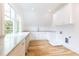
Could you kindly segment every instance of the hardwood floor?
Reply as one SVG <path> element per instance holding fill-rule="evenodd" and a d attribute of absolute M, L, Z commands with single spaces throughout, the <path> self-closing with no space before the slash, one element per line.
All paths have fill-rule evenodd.
<path fill-rule="evenodd" d="M 61 45 L 59 46 L 53 46 L 50 44 L 49 44 L 48 40 L 31 40 L 29 44 L 28 51 L 27 52 L 27 56 L 78 56 L 78 54 L 68 49 Z"/>

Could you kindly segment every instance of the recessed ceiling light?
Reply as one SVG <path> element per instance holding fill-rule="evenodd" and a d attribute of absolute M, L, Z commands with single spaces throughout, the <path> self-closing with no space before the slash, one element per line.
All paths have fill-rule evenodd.
<path fill-rule="evenodd" d="M 51 8 L 50 10 L 49 8 L 48 12 L 52 12 Z"/>
<path fill-rule="evenodd" d="M 34 8 L 31 9 L 34 10 Z"/>

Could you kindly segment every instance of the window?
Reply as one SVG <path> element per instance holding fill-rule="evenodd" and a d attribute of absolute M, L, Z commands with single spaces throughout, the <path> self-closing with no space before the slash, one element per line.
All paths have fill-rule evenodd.
<path fill-rule="evenodd" d="M 19 32 L 19 21 L 17 21 L 16 16 L 15 10 L 8 4 L 5 4 L 4 7 L 5 12 L 4 15 L 5 13 L 4 26 L 4 32 L 5 34 L 12 33 Z"/>
<path fill-rule="evenodd" d="M 10 33 L 14 32 L 13 31 L 13 21 L 11 19 L 11 10 L 9 5 L 7 4 L 5 4 L 4 6 L 5 10 L 4 8 L 5 12 L 3 13 L 5 13 L 4 26 L 4 30 L 5 34 Z"/>
<path fill-rule="evenodd" d="M 4 26 L 4 30 L 5 34 L 10 33 L 14 32 L 13 31 L 13 23 L 10 19 L 9 17 L 5 16 Z"/>

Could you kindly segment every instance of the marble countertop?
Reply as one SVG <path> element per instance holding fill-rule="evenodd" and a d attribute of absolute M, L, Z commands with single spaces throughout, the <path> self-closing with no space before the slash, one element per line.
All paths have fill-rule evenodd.
<path fill-rule="evenodd" d="M 0 56 L 6 56 L 12 49 L 16 47 L 17 43 L 18 45 L 19 43 L 20 42 L 28 36 L 29 32 L 21 32 L 19 33 L 8 34 L 4 37 L 1 37 L 0 40 Z"/>

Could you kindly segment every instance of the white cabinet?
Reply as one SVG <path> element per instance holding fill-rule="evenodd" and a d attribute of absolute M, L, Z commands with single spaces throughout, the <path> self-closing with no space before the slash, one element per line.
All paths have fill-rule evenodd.
<path fill-rule="evenodd" d="M 24 40 L 19 44 L 10 52 L 8 56 L 25 56 L 25 40 Z"/>
<path fill-rule="evenodd" d="M 32 37 L 30 33 L 28 36 L 28 37 L 25 38 L 25 52 L 27 55 L 27 52 L 29 45 L 30 40 L 32 40 Z"/>
<path fill-rule="evenodd" d="M 10 42 L 11 39 L 9 39 L 10 45 L 9 45 L 10 47 L 9 48 L 7 47 L 5 49 L 8 48 L 9 50 L 7 50 L 8 51 L 9 51 L 8 54 L 7 54 L 8 56 L 25 56 L 25 54 L 27 51 L 29 45 L 29 43 L 31 39 L 31 36 L 29 32 L 26 33 L 26 32 L 23 32 L 23 33 L 18 33 L 18 34 L 16 33 L 16 34 L 14 34 L 15 36 L 12 35 L 13 37 L 10 36 L 10 38 L 14 38 L 14 39 L 12 39 L 12 41 Z M 16 42 L 11 44 L 11 42 Z M 6 51 L 6 50 L 5 50 Z"/>
<path fill-rule="evenodd" d="M 49 38 L 49 32 L 32 32 L 32 38 L 35 40 L 48 40 Z"/>
<path fill-rule="evenodd" d="M 72 24 L 73 23 L 72 16 L 72 4 L 67 4 L 65 5 L 60 9 L 53 15 L 53 25 L 61 25 Z"/>

